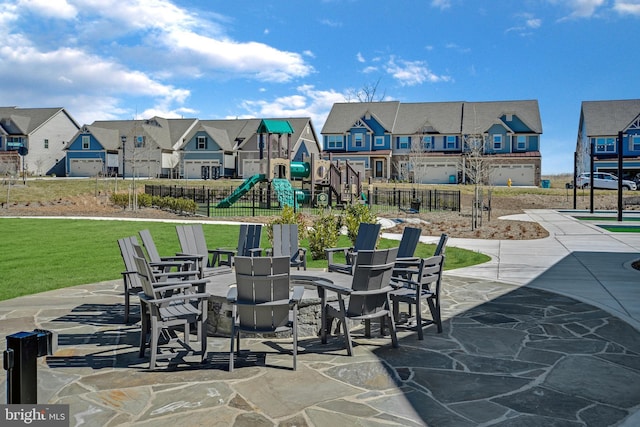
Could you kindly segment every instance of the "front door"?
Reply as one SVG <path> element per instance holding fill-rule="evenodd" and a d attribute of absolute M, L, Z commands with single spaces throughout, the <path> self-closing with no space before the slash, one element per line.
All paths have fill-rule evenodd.
<path fill-rule="evenodd" d="M 375 160 L 374 163 L 374 177 L 378 178 L 382 178 L 385 177 L 384 170 L 384 160 Z"/>

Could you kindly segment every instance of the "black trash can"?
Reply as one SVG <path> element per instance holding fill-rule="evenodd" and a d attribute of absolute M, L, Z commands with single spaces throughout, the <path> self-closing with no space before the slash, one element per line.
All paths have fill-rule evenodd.
<path fill-rule="evenodd" d="M 421 200 L 419 199 L 413 199 L 410 204 L 412 210 L 416 212 L 419 212 L 420 210 Z"/>

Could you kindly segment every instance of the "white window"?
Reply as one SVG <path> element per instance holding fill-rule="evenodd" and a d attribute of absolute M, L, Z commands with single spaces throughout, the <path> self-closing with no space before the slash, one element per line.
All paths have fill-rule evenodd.
<path fill-rule="evenodd" d="M 90 148 L 90 136 L 88 135 L 83 135 L 82 138 L 82 149 L 86 149 L 85 150 Z"/>
<path fill-rule="evenodd" d="M 327 150 L 328 149 L 342 149 L 343 147 L 343 138 L 342 136 L 334 135 L 330 135 L 326 137 Z"/>
<path fill-rule="evenodd" d="M 360 148 L 364 146 L 364 135 L 361 133 L 357 133 L 353 134 L 354 147 L 356 147 Z"/>
<path fill-rule="evenodd" d="M 196 138 L 197 148 L 199 150 L 205 150 L 207 147 L 207 138 L 204 136 L 199 136 Z"/>
<path fill-rule="evenodd" d="M 47 149 L 49 148 L 49 141 L 48 139 L 44 139 L 44 148 Z"/>
<path fill-rule="evenodd" d="M 384 147 L 384 137 L 382 136 L 376 136 L 374 140 L 374 145 L 377 147 Z"/>
<path fill-rule="evenodd" d="M 446 148 L 449 149 L 457 149 L 457 140 L 456 136 L 447 136 L 446 139 Z"/>
<path fill-rule="evenodd" d="M 422 146 L 425 151 L 431 150 L 434 148 L 433 145 L 433 137 L 431 136 L 423 136 L 422 139 Z"/>
<path fill-rule="evenodd" d="M 640 151 L 640 135 L 634 135 L 631 137 L 632 145 L 632 150 L 635 151 Z"/>
<path fill-rule="evenodd" d="M 603 138 L 595 138 L 596 147 L 595 150 L 598 153 L 616 153 L 615 144 L 615 138 L 611 137 L 607 138 L 601 137 Z"/>
<path fill-rule="evenodd" d="M 500 134 L 494 134 L 493 137 L 493 149 L 496 150 L 501 150 L 502 148 L 502 135 Z"/>
<path fill-rule="evenodd" d="M 409 143 L 410 138 L 407 136 L 401 136 L 403 137 L 398 137 L 398 149 L 408 149 L 410 144 Z"/>
<path fill-rule="evenodd" d="M 517 149 L 520 150 L 525 150 L 526 148 L 526 143 L 527 137 L 524 135 L 518 135 L 517 138 Z"/>

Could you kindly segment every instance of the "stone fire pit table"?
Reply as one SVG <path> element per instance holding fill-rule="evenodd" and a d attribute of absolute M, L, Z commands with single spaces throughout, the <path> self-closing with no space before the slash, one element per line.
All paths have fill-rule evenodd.
<path fill-rule="evenodd" d="M 325 283 L 333 284 L 345 287 L 351 287 L 352 276 L 344 274 L 315 270 L 317 271 L 298 271 L 290 276 L 290 286 L 305 286 L 303 298 L 298 307 L 298 337 L 316 337 L 321 325 L 321 301 L 318 291 L 318 285 Z M 209 336 L 230 336 L 231 326 L 231 307 L 226 298 L 229 287 L 235 285 L 236 281 L 235 272 L 211 277 L 205 289 L 210 294 L 208 307 L 207 332 Z M 328 292 L 327 301 L 338 299 L 334 294 Z"/>

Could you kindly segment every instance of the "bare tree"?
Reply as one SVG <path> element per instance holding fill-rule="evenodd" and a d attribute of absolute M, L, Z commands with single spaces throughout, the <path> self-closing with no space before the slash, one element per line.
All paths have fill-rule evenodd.
<path fill-rule="evenodd" d="M 488 137 L 485 134 L 475 133 L 463 137 L 464 144 L 463 153 L 461 157 L 461 168 L 464 182 L 471 182 L 474 186 L 474 200 L 472 210 L 472 230 L 481 225 L 483 208 L 482 198 L 484 185 L 490 185 L 490 176 L 494 167 L 493 163 L 487 156 Z"/>
<path fill-rule="evenodd" d="M 380 96 L 378 92 L 381 78 L 377 78 L 379 79 L 374 83 L 368 83 L 358 90 L 353 89 L 348 91 L 346 96 L 348 102 L 360 102 L 364 103 L 377 102 L 381 102 L 386 98 L 386 94 L 385 90 Z"/>

